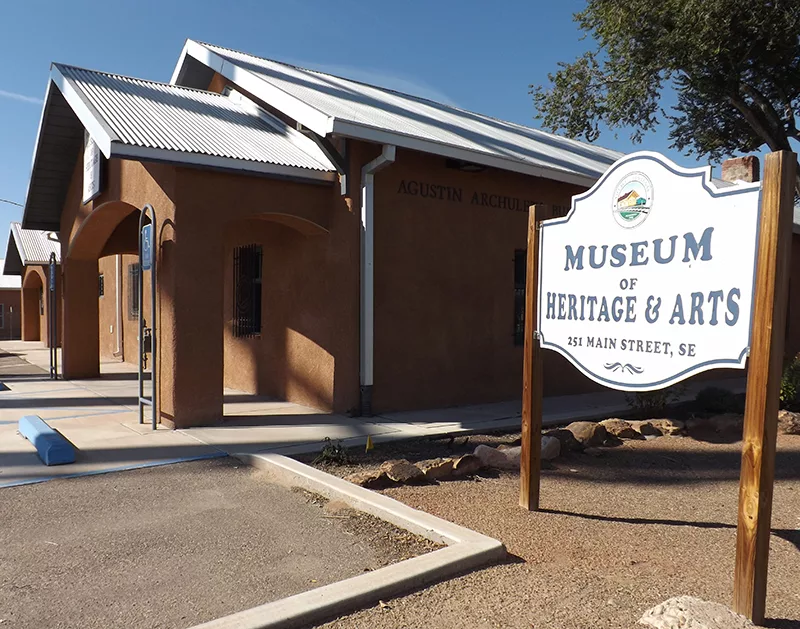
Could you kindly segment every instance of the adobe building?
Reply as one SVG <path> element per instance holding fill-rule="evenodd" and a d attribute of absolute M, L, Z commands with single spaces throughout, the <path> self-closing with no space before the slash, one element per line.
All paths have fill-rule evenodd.
<path fill-rule="evenodd" d="M 49 332 L 50 294 L 50 254 L 56 255 L 56 264 L 60 265 L 61 247 L 56 231 L 24 230 L 19 222 L 12 222 L 10 226 L 5 257 L 5 274 L 19 276 L 18 285 L 21 284 L 21 296 L 17 294 L 17 301 L 21 303 L 21 339 L 25 341 L 42 341 L 46 346 L 50 346 Z M 55 275 L 56 301 L 60 300 L 61 286 L 60 272 Z M 57 335 L 56 344 L 59 340 Z"/>
<path fill-rule="evenodd" d="M 549 203 L 554 214 L 565 214 L 572 196 L 586 189 L 620 156 L 614 152 L 424 99 L 188 40 L 169 85 L 55 64 L 50 74 L 22 228 L 59 232 L 63 283 L 63 372 L 66 379 L 98 376 L 101 356 L 136 362 L 138 308 L 149 316 L 150 272 L 140 270 L 137 257 L 140 208 L 150 203 L 155 211 L 153 246 L 157 264 L 157 322 L 160 421 L 179 428 L 220 422 L 224 387 L 296 402 L 327 411 L 362 414 L 508 400 L 520 396 L 528 206 Z M 557 354 L 546 353 L 545 395 L 578 393 L 599 389 Z M 144 303 L 138 303 L 137 282 L 145 282 Z"/>
<path fill-rule="evenodd" d="M 20 318 L 21 314 L 20 301 L 20 278 L 13 275 L 6 274 L 5 269 L 5 260 L 0 258 L 0 340 L 19 340 L 21 331 Z"/>

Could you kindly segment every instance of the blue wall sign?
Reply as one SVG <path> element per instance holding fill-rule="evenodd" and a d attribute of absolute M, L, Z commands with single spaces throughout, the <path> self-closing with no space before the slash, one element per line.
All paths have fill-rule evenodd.
<path fill-rule="evenodd" d="M 143 226 L 141 234 L 141 257 L 140 264 L 142 270 L 150 270 L 152 266 L 152 224 Z"/>

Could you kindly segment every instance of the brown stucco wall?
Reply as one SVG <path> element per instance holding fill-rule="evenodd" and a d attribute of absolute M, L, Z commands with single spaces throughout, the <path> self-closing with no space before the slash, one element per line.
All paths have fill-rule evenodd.
<path fill-rule="evenodd" d="M 226 386 L 250 392 L 275 396 L 327 410 L 347 410 L 357 405 L 358 377 L 358 347 L 353 342 L 357 335 L 358 220 L 331 184 L 319 185 L 264 178 L 242 177 L 186 170 L 182 170 L 179 198 L 176 261 L 181 257 L 180 277 L 190 276 L 195 280 L 178 284 L 178 294 L 188 305 L 196 302 L 195 317 L 204 321 L 186 334 L 195 363 L 202 358 L 214 370 L 218 354 L 225 359 L 219 366 Z M 233 247 L 244 244 L 262 244 L 264 257 L 262 292 L 262 332 L 259 337 L 246 339 L 232 337 L 233 296 Z M 185 241 L 180 221 L 184 207 L 191 213 L 189 239 Z M 322 228 L 307 229 L 305 224 L 287 224 L 286 215 L 303 217 Z M 210 387 L 213 374 L 206 373 Z"/>
<path fill-rule="evenodd" d="M 17 340 L 21 338 L 21 293 L 20 289 L 0 289 L 0 304 L 2 304 L 4 313 L 2 326 L 0 326 L 0 339 L 7 340 Z"/>
<path fill-rule="evenodd" d="M 517 398 L 521 389 L 522 347 L 514 345 L 514 251 L 526 248 L 529 202 L 540 202 L 559 206 L 562 212 L 581 187 L 490 169 L 474 174 L 447 167 L 443 158 L 398 149 L 396 162 L 375 176 L 375 366 L 374 405 L 375 411 L 443 406 Z M 580 375 L 563 359 L 549 351 L 545 358 L 545 395 L 593 391 L 598 387 Z"/>
<path fill-rule="evenodd" d="M 99 260 L 98 271 L 104 276 L 104 296 L 98 297 L 99 307 L 99 322 L 100 356 L 102 360 L 123 361 L 133 364 L 138 364 L 138 319 L 133 315 L 130 276 L 130 266 L 138 264 L 138 255 L 128 254 L 120 254 L 121 265 L 119 306 L 121 310 L 122 331 L 120 349 L 117 348 L 117 267 L 117 255 L 105 256 Z M 146 324 L 151 327 L 150 307 L 151 299 L 150 285 L 151 279 L 150 273 L 145 273 L 144 280 L 143 312 Z"/>

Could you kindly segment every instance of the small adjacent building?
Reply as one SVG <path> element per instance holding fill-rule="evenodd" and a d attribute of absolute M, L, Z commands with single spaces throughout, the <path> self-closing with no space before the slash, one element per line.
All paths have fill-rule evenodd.
<path fill-rule="evenodd" d="M 0 340 L 20 340 L 20 278 L 12 274 L 8 275 L 5 271 L 5 264 L 6 260 L 0 258 Z"/>
<path fill-rule="evenodd" d="M 41 341 L 49 346 L 50 338 L 49 315 L 50 311 L 50 264 L 51 254 L 55 256 L 56 268 L 60 265 L 61 253 L 61 245 L 56 231 L 23 229 L 19 222 L 11 222 L 5 257 L 5 273 L 12 276 L 18 276 L 16 288 L 21 288 L 21 295 L 17 295 L 17 301 L 21 303 L 21 311 L 18 316 L 22 341 Z M 61 289 L 60 273 L 58 270 L 54 279 L 56 291 L 56 303 L 59 304 Z M 57 333 L 56 342 L 60 342 Z"/>

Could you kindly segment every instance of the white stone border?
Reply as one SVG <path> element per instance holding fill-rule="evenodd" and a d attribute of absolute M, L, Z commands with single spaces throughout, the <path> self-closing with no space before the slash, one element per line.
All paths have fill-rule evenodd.
<path fill-rule="evenodd" d="M 197 625 L 191 629 L 289 629 L 322 622 L 357 610 L 391 597 L 504 558 L 507 552 L 501 542 L 439 518 L 411 508 L 391 498 L 368 490 L 284 456 L 270 453 L 234 455 L 245 463 L 267 472 L 279 483 L 309 490 L 333 500 L 340 500 L 355 508 L 447 547 L 338 582 Z"/>

